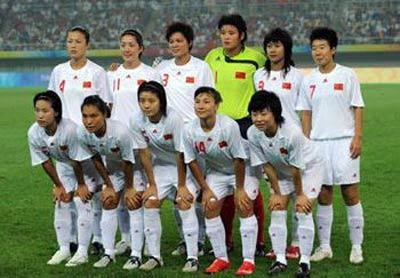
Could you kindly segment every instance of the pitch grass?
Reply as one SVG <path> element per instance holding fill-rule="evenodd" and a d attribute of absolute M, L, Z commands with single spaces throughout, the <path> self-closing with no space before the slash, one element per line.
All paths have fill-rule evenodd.
<path fill-rule="evenodd" d="M 170 204 L 165 203 L 162 212 L 163 229 L 162 253 L 166 266 L 149 274 L 137 271 L 128 272 L 121 269 L 128 257 L 117 257 L 117 263 L 104 270 L 93 269 L 92 265 L 97 258 L 91 257 L 88 265 L 70 269 L 60 266 L 47 266 L 46 262 L 57 248 L 53 225 L 53 211 L 50 194 L 50 182 L 40 167 L 31 168 L 26 133 L 28 128 L 33 121 L 32 98 L 39 88 L 0 90 L 0 191 L 1 195 L 0 210 L 0 277 L 165 277 L 176 277 L 181 276 L 196 277 L 202 273 L 184 275 L 180 270 L 184 263 L 184 257 L 173 257 L 169 255 L 178 240 Z M 312 265 L 313 277 L 400 277 L 400 191 L 399 187 L 400 175 L 398 159 L 400 155 L 399 147 L 400 143 L 400 85 L 387 85 L 378 84 L 362 86 L 366 103 L 363 145 L 361 193 L 366 221 L 365 225 L 364 264 L 360 266 L 350 265 L 348 258 L 351 246 L 349 241 L 345 209 L 339 191 L 335 191 L 334 221 L 332 240 L 334 259 Z M 234 275 L 234 271 L 240 264 L 240 237 L 236 221 L 235 232 L 235 251 L 230 256 L 232 263 L 231 270 L 217 275 L 220 277 L 230 277 Z M 266 276 L 266 270 L 270 262 L 257 257 L 257 269 L 254 277 Z M 289 262 L 289 268 L 285 277 L 292 277 L 297 268 L 296 262 Z M 201 257 L 201 270 L 213 260 L 211 256 Z M 266 227 L 269 222 L 269 214 L 267 214 Z M 266 246 L 270 247 L 269 239 Z"/>

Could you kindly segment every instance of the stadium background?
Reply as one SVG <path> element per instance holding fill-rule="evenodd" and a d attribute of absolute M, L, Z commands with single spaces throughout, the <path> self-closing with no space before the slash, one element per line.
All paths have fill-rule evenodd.
<path fill-rule="evenodd" d="M 103 277 L 128 276 L 127 272 L 121 270 L 124 259 L 119 259 L 117 265 L 103 271 L 95 270 L 89 265 L 72 270 L 61 267 L 49 268 L 44 264 L 56 248 L 52 222 L 52 207 L 50 196 L 49 181 L 40 168 L 31 169 L 26 140 L 26 132 L 33 119 L 31 104 L 33 94 L 46 87 L 51 69 L 67 59 L 65 49 L 65 33 L 67 28 L 77 25 L 87 27 L 91 34 L 90 58 L 106 68 L 111 62 L 119 62 L 118 37 L 122 29 L 137 28 L 143 33 L 145 44 L 144 62 L 150 65 L 156 56 L 168 57 L 167 46 L 164 36 L 165 26 L 176 19 L 190 23 L 194 28 L 196 37 L 193 52 L 195 56 L 203 57 L 211 48 L 218 45 L 217 22 L 222 14 L 238 12 L 243 15 L 248 25 L 248 46 L 260 47 L 265 33 L 271 28 L 279 26 L 289 30 L 295 42 L 294 57 L 297 66 L 308 71 L 312 64 L 307 38 L 312 27 L 326 25 L 338 30 L 340 42 L 336 62 L 354 67 L 361 82 L 366 105 L 362 170 L 362 199 L 364 203 L 366 219 L 365 242 L 365 263 L 357 268 L 348 263 L 349 244 L 345 213 L 339 191 L 335 195 L 335 221 L 333 235 L 334 260 L 313 265 L 313 273 L 318 277 L 400 277 L 400 220 L 398 214 L 400 210 L 400 191 L 397 184 L 400 177 L 397 158 L 400 154 L 399 107 L 400 101 L 400 1 L 354 0 L 321 1 L 314 0 L 226 1 L 222 0 L 118 1 L 96 0 L 84 1 L 21 0 L 17 1 L 1 0 L 0 5 L 0 147 L 0 197 L 0 277 L 68 277 L 73 275 L 81 277 Z M 172 225 L 163 225 L 163 252 L 167 267 L 153 273 L 158 277 L 176 277 L 181 275 L 179 270 L 183 262 L 168 255 L 177 241 L 176 228 Z M 240 250 L 240 240 L 236 231 L 236 250 L 233 255 L 234 267 L 221 278 L 233 275 L 233 269 L 239 264 Z M 256 277 L 265 275 L 266 262 L 258 258 Z M 162 223 L 173 223 L 172 214 L 166 207 Z M 287 277 L 291 276 L 296 267 L 292 262 Z M 202 258 L 202 267 L 212 258 Z M 143 274 L 133 273 L 129 275 L 147 276 Z"/>

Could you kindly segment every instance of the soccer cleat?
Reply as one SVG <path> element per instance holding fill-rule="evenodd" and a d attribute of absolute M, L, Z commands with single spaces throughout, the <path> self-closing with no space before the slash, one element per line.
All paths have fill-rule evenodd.
<path fill-rule="evenodd" d="M 318 262 L 324 260 L 325 258 L 329 258 L 329 259 L 333 257 L 333 255 L 332 251 L 330 247 L 326 248 L 322 248 L 320 245 L 319 247 L 317 247 L 314 253 L 311 257 L 310 260 L 314 262 Z"/>
<path fill-rule="evenodd" d="M 102 256 L 101 259 L 96 262 L 93 266 L 96 268 L 103 268 L 107 267 L 110 263 L 115 263 L 115 259 L 110 256 L 111 255 L 106 254 Z"/>
<path fill-rule="evenodd" d="M 271 249 L 265 256 L 267 259 L 272 260 L 276 260 L 276 253 L 275 255 L 274 250 Z"/>
<path fill-rule="evenodd" d="M 204 273 L 208 274 L 212 274 L 223 271 L 229 268 L 230 266 L 230 262 L 227 262 L 221 259 L 217 258 L 204 270 Z"/>
<path fill-rule="evenodd" d="M 350 259 L 350 263 L 355 264 L 361 264 L 363 261 L 362 249 L 353 246 L 351 250 L 350 256 L 349 261 Z"/>
<path fill-rule="evenodd" d="M 174 256 L 180 256 L 186 254 L 186 245 L 184 241 L 182 242 L 181 242 L 177 245 L 176 249 L 171 252 L 171 255 Z"/>
<path fill-rule="evenodd" d="M 252 274 L 255 270 L 255 264 L 252 263 L 247 261 L 244 261 L 237 271 L 236 270 L 235 275 L 239 276 L 243 276 Z"/>
<path fill-rule="evenodd" d="M 64 251 L 58 250 L 47 263 L 49 265 L 57 265 L 64 261 L 69 260 L 71 257 L 71 253 L 68 251 Z"/>
<path fill-rule="evenodd" d="M 70 242 L 69 249 L 70 249 L 70 253 L 73 254 L 77 251 L 78 247 L 78 244 L 74 242 Z"/>
<path fill-rule="evenodd" d="M 136 269 L 140 267 L 141 263 L 141 262 L 140 258 L 135 256 L 131 256 L 129 260 L 124 264 L 123 269 L 128 270 Z"/>
<path fill-rule="evenodd" d="M 159 259 L 156 258 L 152 256 L 150 256 L 147 262 L 143 264 L 139 267 L 140 270 L 149 271 L 150 271 L 158 267 L 162 267 L 163 266 L 163 262 L 161 258 Z"/>
<path fill-rule="evenodd" d="M 198 271 L 199 265 L 199 264 L 198 260 L 191 258 L 187 260 L 183 268 L 182 269 L 183 272 L 194 272 Z"/>
<path fill-rule="evenodd" d="M 130 248 L 129 244 L 126 242 L 122 240 L 118 242 L 115 246 L 114 253 L 116 256 L 121 255 L 128 251 Z"/>
<path fill-rule="evenodd" d="M 104 248 L 102 244 L 98 242 L 93 242 L 91 247 L 90 254 L 93 255 L 98 256 L 103 254 L 104 252 Z"/>
<path fill-rule="evenodd" d="M 268 271 L 268 275 L 271 276 L 277 275 L 282 273 L 287 269 L 287 265 L 284 264 L 278 261 L 275 261 L 271 266 Z"/>
<path fill-rule="evenodd" d="M 266 256 L 265 245 L 263 244 L 257 244 L 256 249 L 255 256 L 260 257 L 264 257 Z"/>
<path fill-rule="evenodd" d="M 300 262 L 299 267 L 296 273 L 295 277 L 298 278 L 306 278 L 310 277 L 310 270 L 308 264 L 304 263 L 301 263 Z"/>
<path fill-rule="evenodd" d="M 286 250 L 286 258 L 292 260 L 299 259 L 300 255 L 300 250 L 298 246 L 294 246 L 293 245 L 289 246 Z"/>
<path fill-rule="evenodd" d="M 75 267 L 83 264 L 88 263 L 88 256 L 80 255 L 82 254 L 75 253 L 75 255 L 67 262 L 65 266 L 68 267 Z"/>

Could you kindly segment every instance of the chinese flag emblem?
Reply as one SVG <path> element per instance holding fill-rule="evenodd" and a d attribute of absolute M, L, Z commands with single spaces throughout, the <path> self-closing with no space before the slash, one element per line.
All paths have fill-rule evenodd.
<path fill-rule="evenodd" d="M 192 76 L 187 76 L 186 79 L 186 83 L 191 83 L 191 84 L 195 83 L 195 78 Z"/>
<path fill-rule="evenodd" d="M 245 72 L 241 72 L 237 71 L 236 73 L 235 71 L 235 79 L 244 79 L 246 78 L 246 74 Z"/>
<path fill-rule="evenodd" d="M 291 89 L 291 83 L 289 82 L 283 82 L 282 85 L 282 89 L 292 90 Z"/>
<path fill-rule="evenodd" d="M 227 142 L 226 141 L 222 141 L 218 143 L 218 144 L 221 149 L 228 146 Z"/>
<path fill-rule="evenodd" d="M 284 155 L 287 155 L 288 154 L 288 150 L 282 147 L 280 149 L 280 153 Z"/>
<path fill-rule="evenodd" d="M 142 79 L 138 79 L 140 80 L 137 80 L 137 85 L 139 86 L 144 82 L 146 81 Z"/>
<path fill-rule="evenodd" d="M 83 88 L 91 88 L 92 84 L 91 81 L 84 81 L 83 84 Z"/>
<path fill-rule="evenodd" d="M 173 134 L 165 134 L 164 136 L 164 140 L 167 140 L 165 141 L 170 140 L 173 138 Z"/>
<path fill-rule="evenodd" d="M 338 90 L 343 91 L 344 87 L 344 84 L 342 83 L 335 83 L 334 86 L 334 90 Z"/>

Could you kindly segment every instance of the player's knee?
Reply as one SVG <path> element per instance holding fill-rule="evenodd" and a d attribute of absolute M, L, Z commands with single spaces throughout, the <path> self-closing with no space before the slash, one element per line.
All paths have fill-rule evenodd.
<path fill-rule="evenodd" d="M 150 198 L 146 200 L 144 204 L 144 207 L 149 209 L 154 208 L 159 208 L 160 206 L 160 200 L 151 198 L 150 200 Z"/>
<path fill-rule="evenodd" d="M 322 186 L 318 198 L 318 203 L 321 205 L 330 205 L 332 204 L 333 196 L 333 188 L 330 186 Z"/>

